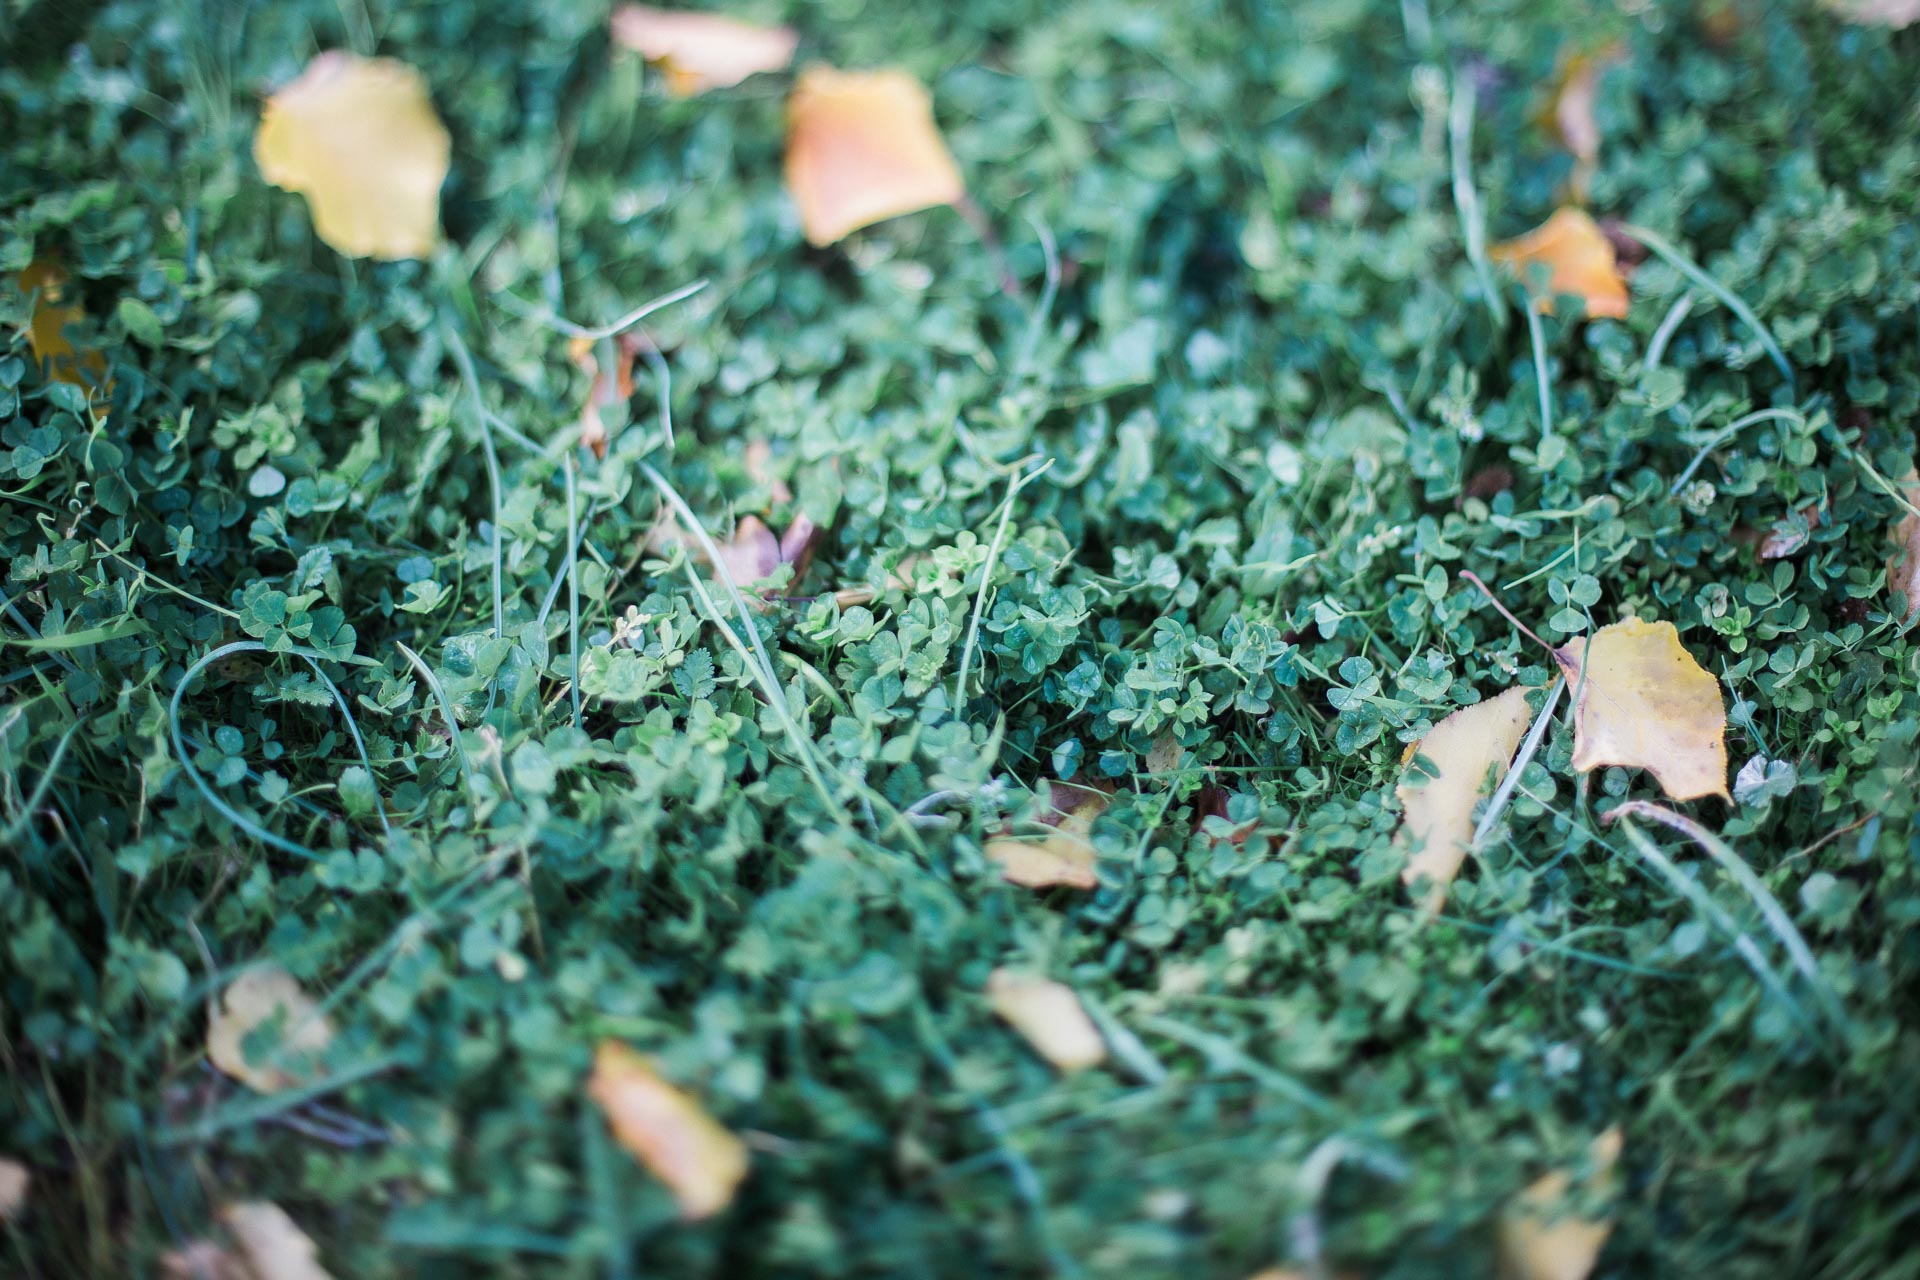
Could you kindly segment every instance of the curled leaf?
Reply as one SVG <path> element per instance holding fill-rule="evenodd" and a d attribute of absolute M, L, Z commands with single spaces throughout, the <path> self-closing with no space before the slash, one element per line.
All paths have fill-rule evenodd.
<path fill-rule="evenodd" d="M 802 71 L 787 106 L 786 184 L 798 209 L 805 236 L 812 245 L 825 246 L 873 223 L 938 205 L 955 203 L 965 196 L 964 182 L 933 118 L 930 94 L 905 71 L 845 72 L 817 64 Z"/>
<path fill-rule="evenodd" d="M 1074 991 L 1063 983 L 998 967 L 989 976 L 986 995 L 995 1013 L 1017 1030 L 1042 1057 L 1062 1072 L 1072 1072 L 1101 1063 L 1106 1055 L 1106 1044 Z"/>
<path fill-rule="evenodd" d="M 70 293 L 66 271 L 50 259 L 37 259 L 20 272 L 15 281 L 19 289 L 33 298 L 33 307 L 27 333 L 30 350 L 49 378 L 85 388 L 101 385 L 106 362 L 98 350 L 76 350 L 68 328 L 85 320 L 85 310 Z"/>
<path fill-rule="evenodd" d="M 1902 620 L 1912 618 L 1920 609 L 1920 517 L 1908 512 L 1898 521 L 1891 534 L 1896 547 L 1887 564 L 1888 587 L 1902 596 L 1906 606 Z M 1920 507 L 1920 474 L 1910 473 L 1901 483 L 1902 494 L 1909 503 Z"/>
<path fill-rule="evenodd" d="M 1041 840 L 1005 835 L 987 840 L 984 850 L 987 857 L 999 865 L 1004 881 L 1027 888 L 1065 887 L 1089 890 L 1097 888 L 1096 851 L 1089 835 L 1093 822 L 1107 807 L 1107 796 L 1100 791 L 1055 782 L 1048 785 L 1052 831 Z"/>
<path fill-rule="evenodd" d="M 1575 1188 L 1571 1175 L 1559 1170 L 1539 1178 L 1518 1195 L 1502 1213 L 1497 1231 L 1502 1280 L 1584 1280 L 1592 1271 L 1612 1229 L 1611 1218 L 1590 1218 L 1570 1210 L 1566 1202 Z M 1581 1199 L 1599 1199 L 1611 1194 L 1616 1182 L 1616 1166 L 1622 1147 L 1622 1134 L 1616 1126 L 1595 1137 L 1588 1150 L 1588 1172 L 1578 1188 Z"/>
<path fill-rule="evenodd" d="M 1681 801 L 1714 794 L 1730 800 L 1726 787 L 1728 765 L 1724 740 L 1726 717 L 1719 683 L 1681 644 L 1673 624 L 1627 618 L 1554 650 L 1554 655 L 1576 694 L 1574 769 L 1583 772 L 1606 765 L 1648 768 L 1669 797 Z"/>
<path fill-rule="evenodd" d="M 1624 319 L 1628 309 L 1628 292 L 1614 245 L 1594 220 L 1582 210 L 1563 206 L 1547 222 L 1527 234 L 1491 248 L 1491 256 L 1525 276 L 1532 265 L 1543 264 L 1549 268 L 1548 286 L 1552 294 L 1571 294 L 1584 298 L 1588 315 Z M 1543 311 L 1551 311 L 1551 297 L 1543 294 L 1535 304 Z"/>
<path fill-rule="evenodd" d="M 411 66 L 391 59 L 362 57 L 335 51 L 316 56 L 300 76 L 267 99 L 255 143 L 255 158 L 266 181 L 306 196 L 319 237 L 345 256 L 396 259 L 425 257 L 438 239 L 439 193 L 449 167 L 451 138 L 433 108 L 423 76 Z"/>
<path fill-rule="evenodd" d="M 219 1218 L 233 1237 L 252 1280 L 331 1280 L 329 1273 L 319 1264 L 316 1245 L 281 1208 L 271 1202 L 255 1201 L 230 1204 L 221 1211 Z"/>
<path fill-rule="evenodd" d="M 645 1165 L 673 1194 L 684 1219 L 703 1219 L 727 1207 L 748 1170 L 748 1152 L 742 1141 L 710 1117 L 694 1099 L 659 1076 L 650 1060 L 617 1041 L 605 1040 L 598 1047 L 587 1091 L 604 1112 L 615 1138 Z"/>
<path fill-rule="evenodd" d="M 31 1185 L 31 1175 L 24 1165 L 12 1159 L 0 1157 L 0 1221 L 7 1221 L 16 1217 L 24 1210 Z"/>
<path fill-rule="evenodd" d="M 1513 688 L 1474 705 L 1458 709 L 1439 721 L 1414 749 L 1420 759 L 1428 760 L 1438 772 L 1417 777 L 1409 767 L 1396 791 L 1405 813 L 1401 839 L 1412 848 L 1401 878 L 1408 886 L 1427 885 L 1421 902 L 1427 910 L 1437 910 L 1464 861 L 1474 828 L 1473 810 L 1492 772 L 1496 782 L 1506 771 L 1530 720 L 1526 688 Z"/>
<path fill-rule="evenodd" d="M 315 1061 L 332 1040 L 333 1028 L 293 977 L 279 966 L 268 963 L 249 968 L 230 983 L 208 1015 L 207 1055 L 215 1067 L 258 1092 L 271 1094 L 305 1083 L 315 1074 Z M 272 1044 L 246 1052 L 249 1035 L 277 1020 L 277 1033 Z"/>
<path fill-rule="evenodd" d="M 755 73 L 779 71 L 790 64 L 799 39 L 796 32 L 786 27 L 763 27 L 713 13 L 664 10 L 638 4 L 626 4 L 613 12 L 612 37 L 663 70 L 670 94 L 681 98 L 738 84 Z"/>

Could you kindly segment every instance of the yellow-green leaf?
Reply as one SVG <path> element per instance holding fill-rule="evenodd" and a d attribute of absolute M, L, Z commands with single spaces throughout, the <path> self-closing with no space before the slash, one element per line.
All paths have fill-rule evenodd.
<path fill-rule="evenodd" d="M 1553 651 L 1575 694 L 1575 748 L 1572 765 L 1581 772 L 1608 765 L 1649 769 L 1669 797 L 1680 801 L 1714 794 L 1728 799 L 1724 704 L 1718 680 L 1701 666 L 1680 642 L 1673 624 L 1627 618 Z"/>
<path fill-rule="evenodd" d="M 1576 1187 L 1573 1178 L 1562 1170 L 1542 1176 L 1518 1195 L 1502 1213 L 1498 1229 L 1501 1280 L 1587 1280 L 1612 1229 L 1611 1217 L 1587 1217 L 1568 1202 Z M 1578 1188 L 1578 1198 L 1589 1201 L 1606 1197 L 1615 1187 L 1615 1169 L 1622 1147 L 1621 1130 L 1612 1127 L 1594 1139 L 1588 1150 L 1587 1171 Z"/>
<path fill-rule="evenodd" d="M 1438 772 L 1414 777 L 1410 766 L 1396 790 L 1405 814 L 1401 838 L 1412 848 L 1402 878 L 1411 887 L 1427 885 L 1420 901 L 1427 910 L 1437 910 L 1465 859 L 1474 827 L 1473 810 L 1491 774 L 1496 782 L 1505 773 L 1530 719 L 1526 688 L 1513 688 L 1482 702 L 1456 710 L 1441 720 L 1416 746 L 1417 757 L 1428 760 Z"/>

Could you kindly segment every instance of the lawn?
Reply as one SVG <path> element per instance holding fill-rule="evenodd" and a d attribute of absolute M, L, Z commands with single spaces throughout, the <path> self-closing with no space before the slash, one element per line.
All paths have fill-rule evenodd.
<path fill-rule="evenodd" d="M 604 0 L 0 0 L 0 1275 L 262 1280 L 428 1277 L 1443 1277 L 1920 1278 L 1920 25 L 1906 0 L 1523 3 L 1512 0 L 730 2 L 731 27 L 680 26 Z"/>

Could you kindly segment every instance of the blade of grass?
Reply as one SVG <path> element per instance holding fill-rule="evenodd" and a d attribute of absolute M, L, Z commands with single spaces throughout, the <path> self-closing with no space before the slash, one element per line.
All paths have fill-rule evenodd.
<path fill-rule="evenodd" d="M 1467 256 L 1479 280 L 1489 312 L 1498 328 L 1504 330 L 1507 322 L 1504 296 L 1496 284 L 1487 251 L 1484 215 L 1471 172 L 1471 142 L 1475 105 L 1475 91 L 1468 73 L 1456 69 L 1449 113 L 1453 195 L 1464 236 Z"/>
<path fill-rule="evenodd" d="M 1699 287 L 1710 293 L 1725 305 L 1748 326 L 1785 379 L 1790 390 L 1795 387 L 1796 379 L 1791 366 L 1770 332 L 1745 302 L 1657 232 L 1630 224 L 1622 224 L 1621 229 L 1625 234 L 1639 241 Z"/>

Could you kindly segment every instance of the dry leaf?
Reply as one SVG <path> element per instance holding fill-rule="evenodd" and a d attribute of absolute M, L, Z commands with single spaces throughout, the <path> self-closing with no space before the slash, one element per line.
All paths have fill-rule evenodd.
<path fill-rule="evenodd" d="M 252 1280 L 333 1280 L 319 1263 L 315 1244 L 282 1209 L 269 1201 L 232 1203 L 221 1210 L 220 1219 L 234 1238 Z"/>
<path fill-rule="evenodd" d="M 616 10 L 612 19 L 612 37 L 662 69 L 671 95 L 684 97 L 737 84 L 756 73 L 778 71 L 789 65 L 798 43 L 797 33 L 788 27 L 763 27 L 713 13 L 663 10 L 630 3 Z"/>
<path fill-rule="evenodd" d="M 1106 1044 L 1074 991 L 1063 983 L 998 967 L 988 976 L 987 997 L 994 1012 L 1018 1031 L 1042 1057 L 1062 1072 L 1072 1072 L 1101 1063 L 1106 1055 Z"/>
<path fill-rule="evenodd" d="M 1920 21 L 1920 0 L 1822 0 L 1823 6 L 1846 22 L 1857 25 L 1869 25 L 1900 29 Z"/>
<path fill-rule="evenodd" d="M 798 208 L 805 237 L 816 247 L 830 244 L 865 226 L 904 214 L 961 200 L 966 193 L 962 177 L 934 122 L 929 92 L 905 71 L 844 72 L 817 64 L 802 72 L 787 105 L 786 185 Z"/>
<path fill-rule="evenodd" d="M 1716 794 L 1727 800 L 1726 717 L 1719 683 L 1681 644 L 1673 624 L 1629 618 L 1602 628 L 1590 638 L 1579 637 L 1553 652 L 1576 695 L 1574 769 L 1583 772 L 1606 765 L 1648 768 L 1670 798 L 1681 801 Z"/>
<path fill-rule="evenodd" d="M 1428 886 L 1421 900 L 1426 910 L 1437 910 L 1464 861 L 1474 828 L 1473 811 L 1491 771 L 1504 776 L 1530 720 L 1526 688 L 1512 688 L 1490 699 L 1455 711 L 1445 717 L 1412 749 L 1432 763 L 1439 772 L 1423 779 L 1403 779 L 1396 791 L 1405 813 L 1402 840 L 1413 847 L 1401 878 L 1411 887 L 1423 882 Z"/>
<path fill-rule="evenodd" d="M 345 256 L 396 259 L 424 257 L 438 240 L 439 192 L 449 168 L 450 138 L 433 107 L 422 75 L 409 65 L 394 60 L 328 52 L 314 58 L 302 75 L 267 99 L 255 143 L 255 158 L 266 181 L 306 196 L 319 237 Z"/>
<path fill-rule="evenodd" d="M 1624 319 L 1628 309 L 1628 291 L 1613 244 L 1588 213 L 1572 207 L 1562 207 L 1538 228 L 1518 238 L 1492 247 L 1491 257 L 1514 268 L 1525 280 L 1528 268 L 1537 263 L 1550 268 L 1549 288 L 1552 295 L 1571 294 L 1584 298 L 1588 315 Z M 1535 304 L 1544 312 L 1551 311 L 1551 295 L 1541 295 Z"/>
<path fill-rule="evenodd" d="M 195 1240 L 162 1255 L 160 1259 L 161 1274 L 168 1280 L 256 1280 L 247 1266 L 221 1246 L 209 1240 Z"/>
<path fill-rule="evenodd" d="M 1576 54 L 1563 59 L 1554 86 L 1546 122 L 1559 141 L 1576 159 L 1571 185 L 1576 197 L 1584 198 L 1597 164 L 1602 139 L 1595 112 L 1600 74 L 1620 58 L 1619 46 L 1610 46 L 1595 53 Z"/>
<path fill-rule="evenodd" d="M 1066 887 L 1089 890 L 1097 888 L 1096 851 L 1089 836 L 1092 824 L 1107 806 L 1107 795 L 1096 790 L 1055 782 L 1047 785 L 1053 830 L 1045 838 L 1035 839 L 1004 835 L 987 840 L 984 851 L 987 857 L 999 865 L 1004 881 L 1027 888 Z"/>
<path fill-rule="evenodd" d="M 1895 527 L 1891 536 L 1897 547 L 1887 563 L 1888 586 L 1892 590 L 1901 593 L 1907 604 L 1903 620 L 1912 618 L 1920 609 L 1920 517 L 1907 512 Z M 1902 495 L 1912 504 L 1920 507 L 1920 474 L 1911 472 L 1901 483 Z"/>
<path fill-rule="evenodd" d="M 666 1185 L 676 1199 L 683 1217 L 690 1221 L 707 1217 L 727 1207 L 748 1170 L 748 1151 L 740 1139 L 712 1119 L 695 1100 L 660 1077 L 649 1060 L 618 1041 L 601 1041 L 587 1091 L 604 1111 L 616 1139 Z"/>
<path fill-rule="evenodd" d="M 609 435 L 601 416 L 601 409 L 630 400 L 634 392 L 632 370 L 634 361 L 640 352 L 642 339 L 625 333 L 609 341 L 614 355 L 612 377 L 601 371 L 595 352 L 595 343 L 592 339 L 576 337 L 569 340 L 567 349 L 570 360 L 589 377 L 589 393 L 580 417 L 580 443 L 603 462 L 607 454 Z"/>
<path fill-rule="evenodd" d="M 28 330 L 29 348 L 50 379 L 88 388 L 101 385 L 106 362 L 98 350 L 76 351 L 67 328 L 84 320 L 85 312 L 77 300 L 69 296 L 67 273 L 56 263 L 47 259 L 37 259 L 20 272 L 16 279 L 19 290 L 35 298 Z"/>
<path fill-rule="evenodd" d="M 233 979 L 209 1014 L 207 1053 L 211 1062 L 221 1071 L 261 1093 L 273 1093 L 306 1083 L 315 1074 L 314 1063 L 332 1040 L 333 1027 L 290 974 L 271 963 L 254 966 Z M 249 1034 L 279 1017 L 277 1043 L 256 1049 L 250 1059 L 242 1048 Z"/>
<path fill-rule="evenodd" d="M 14 1160 L 0 1157 L 0 1221 L 10 1220 L 18 1216 L 25 1207 L 31 1183 L 31 1175 L 24 1165 Z"/>
<path fill-rule="evenodd" d="M 1574 1183 L 1568 1173 L 1556 1171 L 1540 1178 L 1518 1195 L 1502 1214 L 1497 1228 L 1502 1280 L 1586 1280 L 1612 1230 L 1611 1219 L 1588 1219 L 1567 1211 L 1566 1201 Z M 1595 1137 L 1589 1149 L 1590 1170 L 1581 1187 L 1583 1197 L 1603 1197 L 1611 1192 L 1616 1182 L 1615 1169 L 1622 1146 L 1621 1132 L 1616 1126 Z"/>

